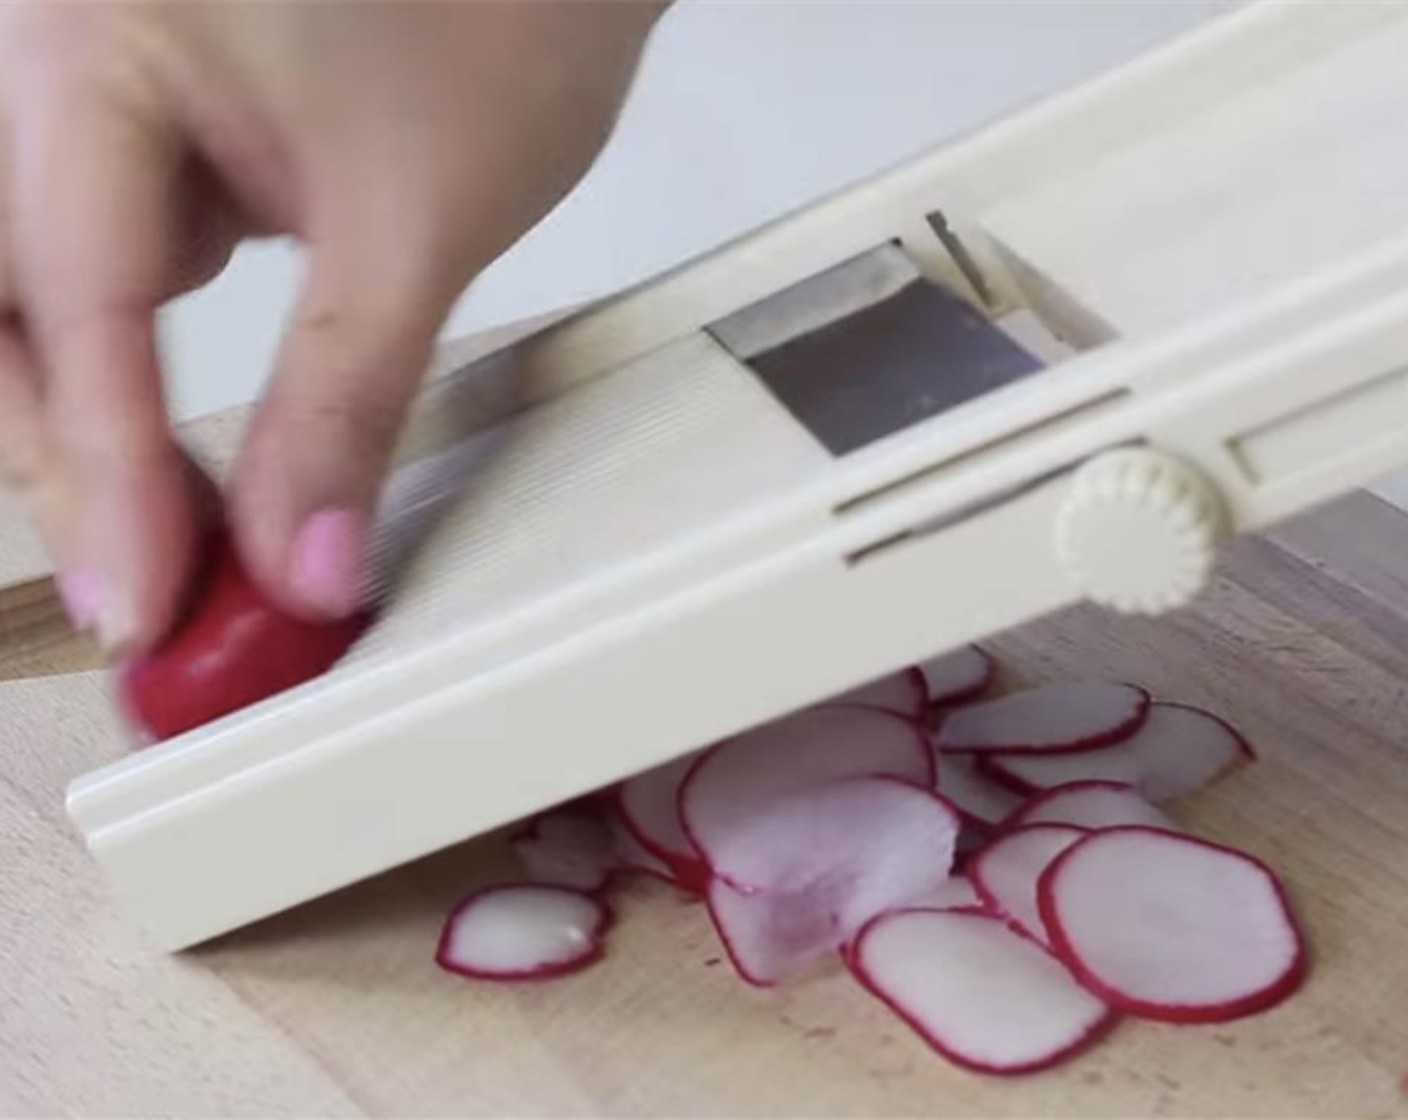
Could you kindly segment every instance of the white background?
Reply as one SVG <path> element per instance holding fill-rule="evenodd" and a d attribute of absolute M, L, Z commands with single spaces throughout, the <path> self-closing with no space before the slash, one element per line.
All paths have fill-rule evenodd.
<path fill-rule="evenodd" d="M 817 0 L 725 3 L 683 0 L 661 21 L 615 135 L 592 172 L 556 211 L 481 277 L 457 308 L 446 333 L 456 335 L 604 293 L 635 282 L 858 178 L 1148 49 L 1234 4 L 1229 0 Z M 165 324 L 169 391 L 177 417 L 184 418 L 246 402 L 259 394 L 297 278 L 298 256 L 286 243 L 267 243 L 242 250 L 220 281 L 175 305 Z"/>

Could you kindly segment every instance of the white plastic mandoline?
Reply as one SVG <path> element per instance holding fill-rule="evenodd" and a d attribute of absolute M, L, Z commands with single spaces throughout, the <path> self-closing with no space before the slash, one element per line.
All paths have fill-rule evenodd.
<path fill-rule="evenodd" d="M 167 947 L 184 947 L 509 821 L 914 661 L 1086 597 L 1128 609 L 1163 610 L 1198 590 L 1219 536 L 1257 529 L 1408 463 L 1408 5 L 1329 1 L 1246 7 L 1129 66 L 863 184 L 534 337 L 465 375 L 491 382 L 512 364 L 528 396 L 449 460 L 479 465 L 463 498 L 409 568 L 390 613 L 360 650 L 325 679 L 75 781 L 68 810 L 122 901 Z M 856 450 L 833 457 L 706 328 L 776 292 L 889 243 L 924 273 L 1035 345 L 1050 367 Z M 400 478 L 402 502 L 447 468 L 443 461 Z"/>

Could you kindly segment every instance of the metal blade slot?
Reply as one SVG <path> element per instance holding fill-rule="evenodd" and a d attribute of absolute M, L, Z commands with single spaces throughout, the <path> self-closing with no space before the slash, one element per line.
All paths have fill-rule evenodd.
<path fill-rule="evenodd" d="M 841 456 L 1043 369 L 1040 361 L 958 296 L 927 281 L 900 247 L 885 245 L 778 293 L 712 325 L 709 333 L 756 374 L 783 406 L 833 455 Z"/>

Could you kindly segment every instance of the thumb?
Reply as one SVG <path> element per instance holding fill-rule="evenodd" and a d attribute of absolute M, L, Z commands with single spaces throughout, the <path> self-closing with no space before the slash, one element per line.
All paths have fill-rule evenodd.
<path fill-rule="evenodd" d="M 282 342 L 271 386 L 256 413 L 232 481 L 229 505 L 246 564 L 269 593 L 291 611 L 309 617 L 343 617 L 359 608 L 367 591 L 366 567 L 373 511 L 406 413 L 427 367 L 435 338 L 466 277 L 460 269 L 449 267 L 434 239 L 424 239 L 422 251 L 406 247 L 417 242 L 384 220 L 341 223 L 313 241 L 306 283 Z"/>

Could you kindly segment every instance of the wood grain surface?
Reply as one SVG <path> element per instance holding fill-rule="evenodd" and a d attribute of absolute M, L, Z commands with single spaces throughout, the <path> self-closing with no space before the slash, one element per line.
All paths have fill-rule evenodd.
<path fill-rule="evenodd" d="M 116 914 L 61 809 L 66 780 L 127 749 L 98 672 L 35 675 L 94 662 L 56 623 L 0 666 L 0 955 L 0 1114 L 22 1116 L 722 1116 L 1362 1117 L 1408 1115 L 1400 1083 L 1408 1060 L 1408 518 L 1360 494 L 1278 531 L 1231 547 L 1214 587 L 1192 608 L 1160 621 L 1133 621 L 1078 608 L 993 640 L 1010 683 L 1086 673 L 1117 674 L 1232 717 L 1262 751 L 1263 761 L 1177 808 L 1181 821 L 1264 856 L 1285 874 L 1313 939 L 1314 971 L 1305 992 L 1278 1011 L 1239 1023 L 1194 1029 L 1127 1021 L 1098 1049 L 1056 1072 L 1003 1082 L 949 1067 L 835 968 L 770 994 L 748 990 L 731 975 L 701 907 L 647 881 L 623 888 L 606 962 L 581 976 L 546 985 L 480 986 L 438 972 L 430 959 L 441 919 L 460 893 L 509 871 L 501 839 L 484 837 L 178 957 L 161 956 Z"/>

